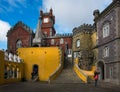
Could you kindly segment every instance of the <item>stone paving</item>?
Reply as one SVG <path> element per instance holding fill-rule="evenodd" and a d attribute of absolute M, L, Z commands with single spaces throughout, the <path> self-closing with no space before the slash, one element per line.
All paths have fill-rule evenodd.
<path fill-rule="evenodd" d="M 96 87 L 94 87 L 94 82 L 93 82 L 86 84 L 82 82 L 81 82 L 72 69 L 72 65 L 68 63 L 68 67 L 65 68 L 62 72 L 60 76 L 54 81 L 49 84 L 50 83 L 36 82 L 20 82 L 9 84 L 0 85 L 0 92 L 120 92 L 120 86 L 114 85 L 109 83 L 99 82 L 99 85 Z"/>
<path fill-rule="evenodd" d="M 98 87 L 94 87 L 94 85 L 92 84 L 76 83 L 63 83 L 65 84 L 61 83 L 52 84 L 37 82 L 21 82 L 17 83 L 14 83 L 10 84 L 0 85 L 0 92 L 120 92 L 120 87 L 118 87 L 118 88 L 114 86 L 114 88 L 112 87 L 108 88 L 110 87 L 105 87 L 104 85 L 104 87 L 99 85 Z"/>

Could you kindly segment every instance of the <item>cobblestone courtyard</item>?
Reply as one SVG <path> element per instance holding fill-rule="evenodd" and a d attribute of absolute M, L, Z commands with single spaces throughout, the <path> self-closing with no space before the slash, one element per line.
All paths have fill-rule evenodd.
<path fill-rule="evenodd" d="M 21 82 L 19 83 L 14 83 L 10 84 L 0 85 L 0 92 L 120 92 L 120 87 L 104 86 L 104 84 L 101 86 L 100 84 L 98 87 L 94 87 L 94 85 L 92 84 L 74 83 L 64 83 L 66 84 L 60 83 L 56 83 L 50 84 L 46 83 L 34 82 Z"/>

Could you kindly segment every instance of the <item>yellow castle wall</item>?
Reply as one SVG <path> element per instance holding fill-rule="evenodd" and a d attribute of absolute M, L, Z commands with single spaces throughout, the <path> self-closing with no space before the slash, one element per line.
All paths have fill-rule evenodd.
<path fill-rule="evenodd" d="M 38 65 L 38 72 L 39 80 L 42 81 L 48 81 L 51 74 L 59 67 L 60 63 L 60 49 L 57 47 L 40 47 L 42 48 L 37 47 L 35 48 L 19 48 L 18 51 L 19 56 L 23 59 L 24 65 L 24 76 L 26 80 L 30 80 L 31 78 L 31 74 L 33 71 L 33 65 L 36 65 L 34 64 Z"/>
<path fill-rule="evenodd" d="M 23 77 L 23 72 L 24 66 L 23 68 L 23 63 L 14 62 L 12 61 L 4 60 L 4 52 L 2 51 L 0 51 L 0 84 L 9 83 L 21 81 L 21 80 Z M 12 78 L 6 78 L 5 80 L 4 76 L 5 70 L 5 65 L 7 67 L 7 71 L 11 70 L 10 69 L 10 68 L 14 71 L 16 68 L 18 71 L 18 76 L 16 78 L 10 77 Z"/>

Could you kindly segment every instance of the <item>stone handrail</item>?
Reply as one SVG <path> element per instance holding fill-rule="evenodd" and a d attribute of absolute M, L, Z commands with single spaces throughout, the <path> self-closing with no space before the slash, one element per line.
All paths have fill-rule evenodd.
<path fill-rule="evenodd" d="M 84 74 L 80 68 L 79 68 L 77 64 L 74 65 L 74 70 L 78 76 L 83 82 L 87 83 L 88 81 L 88 76 Z"/>
<path fill-rule="evenodd" d="M 55 79 L 60 73 L 63 67 L 63 65 L 61 63 L 56 70 L 51 74 L 48 80 L 49 84 L 51 81 L 51 80 Z"/>

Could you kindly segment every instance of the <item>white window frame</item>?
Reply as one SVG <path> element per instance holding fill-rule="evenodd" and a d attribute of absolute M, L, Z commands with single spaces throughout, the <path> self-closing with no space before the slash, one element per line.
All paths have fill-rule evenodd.
<path fill-rule="evenodd" d="M 60 40 L 60 44 L 63 44 L 64 43 L 64 39 L 62 37 Z"/>
<path fill-rule="evenodd" d="M 80 39 L 77 39 L 76 43 L 76 47 L 80 47 Z"/>
<path fill-rule="evenodd" d="M 109 55 L 109 47 L 107 45 L 105 48 L 104 46 L 103 53 L 103 57 L 108 57 Z"/>
<path fill-rule="evenodd" d="M 51 39 L 51 45 L 54 45 L 55 41 L 54 39 Z"/>
<path fill-rule="evenodd" d="M 113 78 L 113 67 L 108 68 L 111 70 L 109 70 L 110 72 L 110 78 Z"/>
<path fill-rule="evenodd" d="M 16 43 L 16 47 L 18 48 L 22 47 L 22 41 L 20 40 L 19 39 Z"/>
<path fill-rule="evenodd" d="M 109 35 L 110 27 L 109 23 L 106 23 L 103 27 L 103 38 L 110 36 Z"/>
<path fill-rule="evenodd" d="M 48 18 L 44 18 L 44 23 L 48 23 L 49 19 Z"/>

